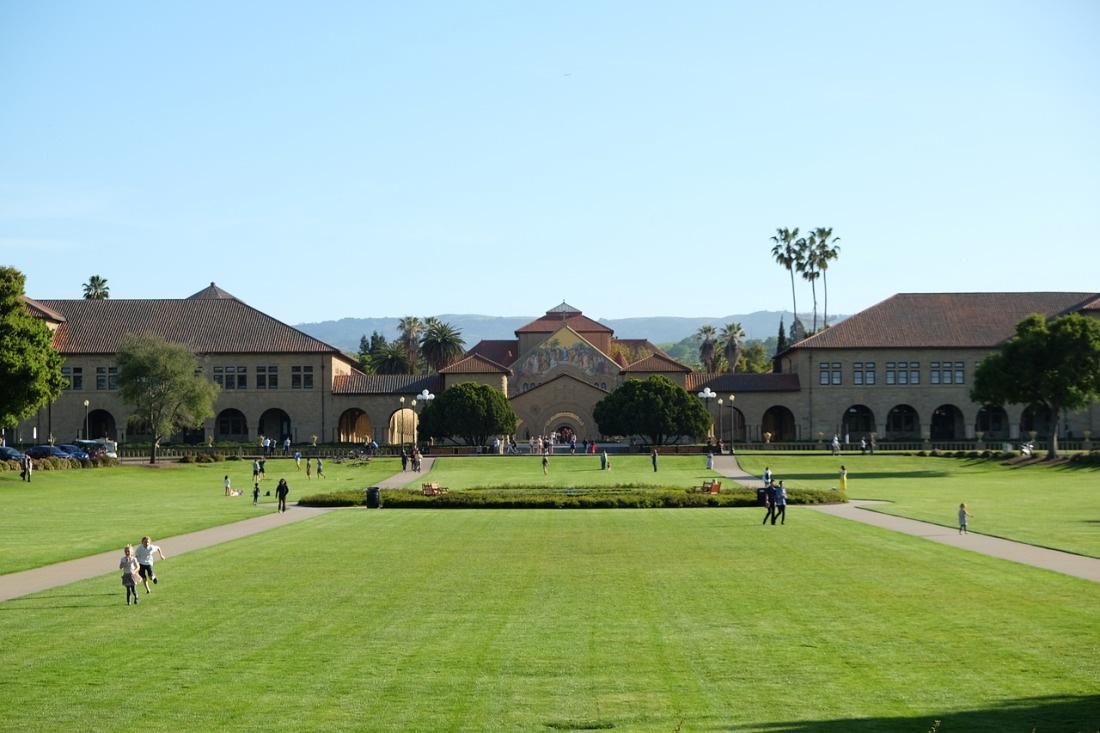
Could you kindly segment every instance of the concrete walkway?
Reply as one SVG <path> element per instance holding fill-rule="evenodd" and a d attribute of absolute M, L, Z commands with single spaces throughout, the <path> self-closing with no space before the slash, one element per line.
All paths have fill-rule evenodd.
<path fill-rule="evenodd" d="M 847 504 L 805 507 L 819 512 L 909 534 L 956 547 L 1093 581 L 1100 582 L 1100 560 L 978 534 L 959 535 L 956 529 L 888 515 L 862 508 L 887 502 L 852 501 Z M 112 572 L 121 556 L 121 548 L 108 552 L 43 567 L 0 576 L 0 602 Z M 334 510 L 294 506 L 284 513 L 271 512 L 258 517 L 170 538 L 154 538 L 153 542 L 165 547 L 166 562 L 179 555 L 321 515 Z M 715 470 L 731 480 L 751 488 L 763 487 L 762 478 L 745 473 L 734 456 L 715 456 Z M 377 483 L 381 489 L 399 488 L 416 480 L 417 474 L 406 470 Z M 422 462 L 421 476 L 427 474 L 434 464 L 434 458 L 425 457 Z"/>
<path fill-rule="evenodd" d="M 1100 582 L 1100 559 L 1093 558 L 975 533 L 960 535 L 956 528 L 894 516 L 864 508 L 889 504 L 889 502 L 852 500 L 845 504 L 809 506 L 805 508 L 825 514 L 876 526 L 959 548 L 1096 582 Z M 715 457 L 715 470 L 737 483 L 753 488 L 763 487 L 762 478 L 745 473 L 734 456 Z"/>

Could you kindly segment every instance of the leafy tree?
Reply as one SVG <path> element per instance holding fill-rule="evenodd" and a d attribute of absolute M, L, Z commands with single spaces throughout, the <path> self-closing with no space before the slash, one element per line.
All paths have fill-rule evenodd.
<path fill-rule="evenodd" d="M 801 256 L 799 243 L 804 240 L 798 240 L 799 229 L 797 227 L 792 230 L 781 228 L 776 230 L 777 234 L 771 238 L 774 243 L 772 254 L 778 264 L 782 265 L 790 274 L 791 279 L 793 312 L 797 318 L 797 307 L 794 274 L 801 260 Z"/>
<path fill-rule="evenodd" d="M 97 275 L 93 275 L 83 287 L 84 299 L 95 300 L 101 300 L 109 298 L 109 288 L 107 284 L 107 280 Z"/>
<path fill-rule="evenodd" d="M 378 373 L 374 365 L 385 353 L 389 344 L 384 336 L 375 329 L 369 338 L 365 334 L 361 336 L 358 357 L 358 365 L 360 370 L 368 374 Z"/>
<path fill-rule="evenodd" d="M 465 348 L 465 343 L 461 336 L 461 331 L 452 325 L 433 318 L 427 320 L 425 332 L 420 343 L 420 348 L 427 366 L 437 372 L 455 362 L 463 355 Z"/>
<path fill-rule="evenodd" d="M 214 415 L 213 405 L 218 393 L 218 387 L 209 379 L 196 373 L 198 358 L 184 344 L 172 343 L 154 334 L 130 334 L 121 341 L 117 353 L 119 397 L 122 402 L 132 407 L 131 423 L 146 426 L 153 435 L 150 463 L 155 463 L 160 440 L 184 428 L 201 427 L 203 420 Z"/>
<path fill-rule="evenodd" d="M 984 359 L 975 372 L 970 398 L 977 403 L 998 406 L 1009 404 L 1047 407 L 1057 424 L 1063 410 L 1074 411 L 1085 409 L 1100 398 L 1100 322 L 1080 314 L 1073 314 L 1048 321 L 1040 314 L 1032 314 L 1016 325 L 1016 335 L 1002 343 L 999 352 Z M 1057 427 L 1051 435 L 1047 456 L 1054 459 L 1057 454 Z"/>
<path fill-rule="evenodd" d="M 694 338 L 701 340 L 699 348 L 699 357 L 705 372 L 714 372 L 715 348 L 715 338 L 718 332 L 713 325 L 707 324 L 700 326 Z"/>
<path fill-rule="evenodd" d="M 736 322 L 726 324 L 723 328 L 719 336 L 719 340 L 722 345 L 724 355 L 725 355 L 728 372 L 735 372 L 739 363 L 742 347 L 741 342 L 745 335 L 741 324 Z"/>
<path fill-rule="evenodd" d="M 380 352 L 371 354 L 370 361 L 373 374 L 413 374 L 414 370 L 408 359 L 408 353 L 403 343 L 399 341 L 393 341 L 382 347 Z"/>
<path fill-rule="evenodd" d="M 34 414 L 36 410 L 59 396 L 66 383 L 61 371 L 63 359 L 52 347 L 52 335 L 46 323 L 29 312 L 24 301 L 25 275 L 13 268 L 0 266 L 0 428 L 11 427 Z"/>
<path fill-rule="evenodd" d="M 415 373 L 415 367 L 418 361 L 420 337 L 424 333 L 425 325 L 417 316 L 407 316 L 400 319 L 398 326 L 399 339 L 405 351 L 406 361 L 410 368 L 410 373 Z"/>
<path fill-rule="evenodd" d="M 778 334 L 775 353 L 778 354 L 786 350 L 790 345 L 787 336 L 784 323 L 781 317 Z"/>
<path fill-rule="evenodd" d="M 832 228 L 820 227 L 814 230 L 809 247 L 811 255 L 814 259 L 816 268 L 820 273 L 823 282 L 824 298 L 824 310 L 823 327 L 828 327 L 828 305 L 826 272 L 830 262 L 835 260 L 839 257 L 840 247 L 835 243 L 841 239 L 832 235 Z M 815 316 L 815 331 L 816 329 L 816 314 Z"/>
<path fill-rule="evenodd" d="M 485 445 L 491 436 L 510 435 L 515 432 L 517 419 L 505 395 L 489 386 L 466 382 L 448 388 L 428 405 L 420 415 L 419 432 L 421 436 L 441 439 L 459 436 L 469 445 Z"/>
<path fill-rule="evenodd" d="M 747 344 L 741 353 L 740 368 L 746 373 L 754 373 L 759 374 L 771 372 L 773 369 L 773 360 L 765 344 L 759 341 L 752 341 Z"/>
<path fill-rule="evenodd" d="M 700 401 L 666 377 L 654 375 L 645 380 L 629 379 L 594 406 L 593 416 L 602 435 L 645 435 L 653 445 L 662 445 L 674 436 L 704 436 L 711 426 L 711 417 Z"/>

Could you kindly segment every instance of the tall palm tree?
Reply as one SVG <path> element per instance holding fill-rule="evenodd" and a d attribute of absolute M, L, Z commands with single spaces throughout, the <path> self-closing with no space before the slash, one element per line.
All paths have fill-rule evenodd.
<path fill-rule="evenodd" d="M 812 233 L 805 239 L 800 241 L 801 256 L 797 268 L 804 279 L 810 282 L 813 300 L 813 332 L 817 332 L 817 314 L 816 281 L 821 275 L 817 245 L 816 234 Z"/>
<path fill-rule="evenodd" d="M 425 325 L 417 316 L 407 316 L 400 319 L 398 326 L 399 340 L 404 349 L 407 361 L 411 369 L 410 373 L 415 373 L 415 365 L 417 364 L 420 338 L 424 331 Z"/>
<path fill-rule="evenodd" d="M 695 337 L 701 340 L 699 351 L 700 360 L 703 366 L 705 372 L 714 372 L 715 346 L 715 337 L 717 332 L 714 326 L 709 324 L 705 324 L 700 326 Z"/>
<path fill-rule="evenodd" d="M 719 340 L 723 347 L 723 352 L 726 358 L 728 372 L 735 372 L 740 359 L 741 349 L 741 340 L 744 338 L 745 334 L 740 323 L 735 322 L 726 324 L 723 328 L 719 336 Z"/>
<path fill-rule="evenodd" d="M 92 275 L 87 283 L 83 285 L 84 299 L 95 300 L 101 300 L 109 298 L 109 288 L 107 284 L 107 279 L 101 277 L 97 275 Z"/>
<path fill-rule="evenodd" d="M 396 340 L 383 347 L 379 353 L 370 356 L 371 365 L 375 374 L 413 374 L 413 369 L 407 357 L 407 352 L 402 342 Z"/>
<path fill-rule="evenodd" d="M 458 360 L 464 352 L 465 343 L 461 336 L 461 331 L 450 324 L 438 320 L 433 317 L 426 320 L 426 329 L 420 343 L 421 352 L 428 367 L 437 372 Z"/>
<path fill-rule="evenodd" d="M 785 228 L 778 228 L 776 236 L 770 237 L 775 244 L 772 249 L 772 253 L 777 263 L 781 265 L 790 273 L 792 290 L 792 300 L 793 314 L 797 318 L 797 307 L 795 289 L 794 272 L 799 261 L 798 238 L 799 229 L 797 227 L 792 230 Z"/>
<path fill-rule="evenodd" d="M 832 235 L 832 228 L 822 228 L 816 228 L 814 233 L 817 267 L 822 276 L 824 293 L 824 326 L 828 326 L 827 291 L 827 279 L 825 275 L 829 262 L 838 259 L 840 248 L 835 244 L 841 239 Z"/>

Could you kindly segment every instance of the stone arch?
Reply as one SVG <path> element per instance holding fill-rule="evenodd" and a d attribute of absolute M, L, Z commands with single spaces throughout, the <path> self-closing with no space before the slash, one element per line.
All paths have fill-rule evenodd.
<path fill-rule="evenodd" d="M 418 426 L 418 417 L 416 411 L 408 407 L 395 410 L 390 416 L 387 427 L 387 442 L 392 445 L 413 443 Z"/>
<path fill-rule="evenodd" d="M 763 415 L 761 426 L 761 438 L 765 439 L 764 433 L 770 434 L 770 442 L 781 442 L 798 440 L 797 429 L 794 416 L 790 409 L 784 406 L 774 406 L 767 409 Z"/>
<path fill-rule="evenodd" d="M 246 416 L 240 411 L 234 408 L 228 408 L 221 411 L 215 419 L 215 436 L 217 440 L 239 441 L 243 442 L 249 440 L 249 435 Z"/>
<path fill-rule="evenodd" d="M 96 440 L 100 438 L 117 439 L 117 425 L 113 416 L 109 411 L 102 409 L 95 409 L 88 412 L 88 422 L 86 439 Z"/>
<path fill-rule="evenodd" d="M 586 435 L 586 423 L 580 416 L 573 412 L 567 411 L 559 411 L 550 415 L 544 422 L 541 432 L 542 435 L 548 435 L 552 432 L 560 435 L 561 428 L 568 428 L 579 438 Z"/>
<path fill-rule="evenodd" d="M 1047 439 L 1051 437 L 1055 424 L 1050 409 L 1044 405 L 1032 405 L 1023 410 L 1020 420 L 1020 435 L 1030 437 L 1030 432 L 1035 432 L 1037 438 Z"/>
<path fill-rule="evenodd" d="M 874 412 L 868 407 L 862 404 L 851 405 L 845 410 L 841 421 L 840 436 L 848 435 L 850 439 L 856 439 L 875 434 L 877 429 Z"/>
<path fill-rule="evenodd" d="M 941 441 L 958 440 L 965 437 L 965 424 L 962 412 L 956 406 L 949 404 L 943 404 L 933 410 L 930 425 L 929 438 L 934 441 Z"/>
<path fill-rule="evenodd" d="M 920 439 L 921 435 L 920 430 L 920 418 L 915 408 L 907 404 L 899 404 L 891 408 L 887 415 L 885 427 L 884 438 L 890 440 Z"/>
<path fill-rule="evenodd" d="M 280 442 L 288 436 L 293 438 L 290 417 L 285 411 L 279 408 L 270 408 L 260 415 L 258 426 L 257 435 L 261 435 Z"/>
<path fill-rule="evenodd" d="M 370 441 L 372 437 L 372 426 L 369 416 L 360 408 L 349 408 L 342 413 L 338 422 L 339 441 L 347 443 L 365 443 Z"/>
<path fill-rule="evenodd" d="M 975 421 L 975 432 L 983 433 L 982 440 L 1005 440 L 1010 438 L 1009 423 L 1007 413 L 1004 408 L 991 405 L 985 405 L 978 410 Z"/>

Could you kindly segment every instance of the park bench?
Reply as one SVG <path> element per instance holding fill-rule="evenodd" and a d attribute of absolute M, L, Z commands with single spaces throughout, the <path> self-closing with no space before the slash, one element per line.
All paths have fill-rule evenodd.
<path fill-rule="evenodd" d="M 426 496 L 434 496 L 444 494 L 448 492 L 447 488 L 443 488 L 436 482 L 422 484 L 422 494 Z"/>
<path fill-rule="evenodd" d="M 708 480 L 703 482 L 701 489 L 701 493 L 714 494 L 719 494 L 720 490 L 721 482 L 717 480 Z"/>

